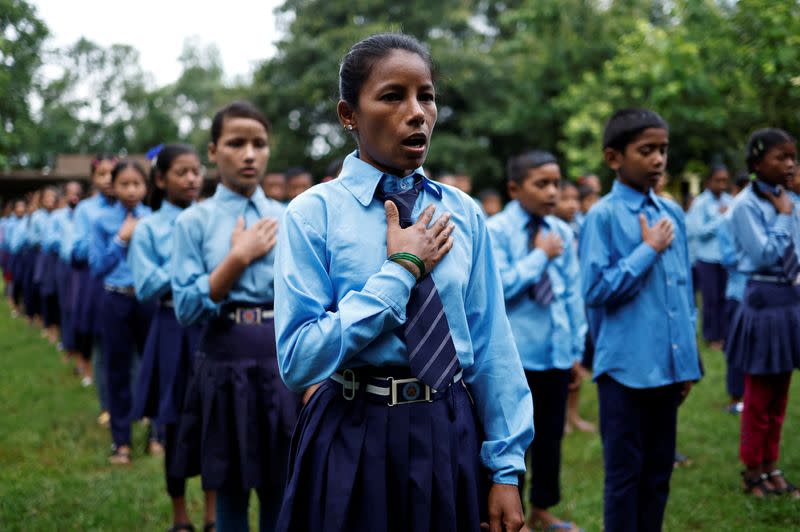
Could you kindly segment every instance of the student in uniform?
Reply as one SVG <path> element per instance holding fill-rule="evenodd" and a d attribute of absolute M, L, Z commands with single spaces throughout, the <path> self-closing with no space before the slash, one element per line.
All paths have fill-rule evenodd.
<path fill-rule="evenodd" d="M 486 217 L 489 218 L 502 211 L 503 205 L 502 197 L 498 191 L 490 188 L 491 189 L 485 189 L 479 194 L 479 198 L 482 210 Z"/>
<path fill-rule="evenodd" d="M 74 359 L 83 385 L 88 387 L 93 381 L 91 366 L 88 359 L 83 357 L 77 341 L 75 329 L 75 317 L 76 297 L 74 290 L 77 283 L 77 275 L 71 267 L 71 258 L 75 210 L 83 194 L 83 185 L 77 181 L 69 181 L 64 188 L 65 206 L 53 213 L 49 230 L 51 240 L 50 245 L 51 251 L 54 255 L 54 275 L 61 322 L 60 326 L 61 340 L 62 347 L 68 359 Z"/>
<path fill-rule="evenodd" d="M 726 268 L 727 276 L 725 295 L 725 319 L 728 324 L 732 323 L 744 296 L 748 275 L 738 270 L 736 249 L 733 240 L 732 211 L 737 201 L 741 200 L 740 194 L 749 184 L 749 175 L 744 181 L 740 175 L 732 188 L 734 196 L 727 210 L 723 216 L 723 223 L 719 226 L 717 234 L 720 248 L 721 264 Z M 741 414 L 744 406 L 742 400 L 744 393 L 744 373 L 726 361 L 727 365 L 726 376 L 726 388 L 729 398 L 729 402 L 726 408 L 727 412 L 736 415 Z M 727 356 L 730 347 L 726 341 L 725 348 Z M 729 329 L 728 334 L 732 333 Z"/>
<path fill-rule="evenodd" d="M 76 343 L 84 358 L 93 362 L 93 370 L 101 411 L 97 421 L 102 425 L 109 424 L 108 401 L 108 389 L 106 379 L 106 367 L 101 346 L 101 321 L 104 293 L 102 281 L 91 273 L 88 262 L 91 229 L 96 219 L 115 203 L 111 182 L 111 173 L 116 163 L 116 158 L 109 155 L 98 155 L 92 160 L 90 168 L 90 179 L 94 194 L 77 205 L 74 215 L 72 251 L 72 267 L 77 273 L 78 283 L 73 287 L 76 304 L 75 320 Z"/>
<path fill-rule="evenodd" d="M 129 242 L 139 220 L 150 213 L 151 209 L 141 204 L 147 192 L 147 175 L 140 164 L 131 160 L 120 160 L 111 171 L 111 185 L 117 202 L 102 210 L 92 223 L 89 253 L 89 265 L 93 276 L 101 280 L 104 288 L 101 321 L 102 352 L 106 365 L 111 434 L 113 442 L 109 462 L 118 465 L 131 463 L 131 425 L 129 417 L 132 405 L 131 378 L 135 354 L 142 354 L 154 306 L 148 303 L 140 303 L 136 300 L 132 273 L 126 259 Z"/>
<path fill-rule="evenodd" d="M 603 140 L 605 162 L 618 175 L 610 193 L 591 209 L 584 224 L 579 251 L 583 292 L 590 331 L 595 343 L 594 375 L 597 382 L 605 468 L 604 521 L 607 532 L 657 531 L 661 530 L 675 454 L 678 406 L 701 374 L 695 331 L 696 312 L 693 295 L 683 213 L 678 205 L 655 195 L 653 189 L 666 168 L 668 145 L 668 125 L 656 112 L 640 109 L 624 109 L 613 114 L 605 128 Z"/>
<path fill-rule="evenodd" d="M 792 370 L 800 368 L 800 270 L 797 253 L 800 242 L 800 215 L 785 189 L 794 177 L 797 165 L 796 140 L 783 130 L 770 128 L 755 131 L 748 140 L 746 160 L 748 168 L 756 177 L 751 186 L 741 193 L 733 211 L 731 227 L 736 248 L 738 269 L 749 275 L 742 302 L 732 324 L 728 354 L 730 364 L 745 373 L 744 406 L 741 423 L 740 458 L 746 468 L 742 473 L 745 491 L 757 497 L 763 497 L 770 493 L 784 493 L 800 499 L 800 490 L 787 480 L 778 466 L 781 432 L 785 415 Z"/>
<path fill-rule="evenodd" d="M 22 278 L 21 265 L 23 261 L 21 252 L 22 248 L 22 240 L 20 235 L 25 221 L 25 215 L 27 208 L 27 204 L 25 199 L 20 198 L 15 201 L 12 218 L 8 224 L 6 229 L 7 237 L 7 247 L 9 255 L 8 264 L 8 268 L 11 274 L 12 284 L 10 301 L 12 312 L 12 317 L 18 317 L 22 301 L 22 287 L 23 283 Z"/>
<path fill-rule="evenodd" d="M 172 474 L 178 477 L 201 473 L 203 489 L 217 491 L 217 531 L 246 531 L 250 490 L 255 488 L 260 500 L 259 530 L 273 531 L 284 487 L 289 443 L 300 405 L 299 396 L 290 392 L 280 380 L 275 350 L 273 268 L 278 227 L 285 209 L 279 202 L 267 198 L 260 185 L 268 163 L 270 126 L 263 114 L 247 102 L 235 102 L 220 110 L 213 118 L 208 153 L 209 160 L 217 165 L 221 181 L 213 197 L 182 212 L 177 219 L 174 228 L 172 287 L 176 316 L 184 327 L 207 321 L 198 350 L 197 367 L 186 394 Z"/>
<path fill-rule="evenodd" d="M 311 173 L 304 168 L 298 167 L 288 169 L 285 174 L 286 190 L 286 201 L 287 203 L 314 185 Z"/>
<path fill-rule="evenodd" d="M 280 230 L 276 277 L 276 329 L 281 375 L 289 387 L 298 391 L 322 382 L 304 409 L 293 439 L 288 486 L 277 529 L 281 531 L 479 531 L 483 520 L 491 531 L 519 531 L 525 523 L 517 488 L 518 475 L 524 472 L 524 453 L 533 436 L 531 398 L 505 312 L 502 287 L 484 218 L 476 201 L 456 189 L 428 180 L 422 168 L 437 115 L 432 63 L 428 50 L 413 38 L 402 34 L 376 34 L 352 46 L 340 66 L 338 116 L 343 128 L 354 136 L 359 149 L 347 156 L 338 179 L 314 187 L 291 202 Z"/>
<path fill-rule="evenodd" d="M 724 307 L 727 276 L 725 267 L 721 263 L 721 257 L 718 234 L 719 229 L 724 223 L 723 216 L 728 209 L 733 198 L 727 191 L 730 179 L 728 169 L 720 164 L 711 168 L 704 191 L 694 200 L 686 218 L 688 236 L 695 241 L 695 266 L 702 299 L 702 321 L 703 337 L 712 349 L 722 349 L 727 332 Z"/>
<path fill-rule="evenodd" d="M 533 422 L 536 432 L 530 451 L 531 477 L 530 497 L 531 511 L 528 526 L 537 529 L 578 531 L 576 524 L 563 521 L 547 510 L 560 502 L 560 485 L 561 445 L 565 427 L 568 391 L 581 381 L 577 366 L 582 357 L 587 326 L 580 291 L 579 267 L 574 233 L 571 227 L 557 216 L 561 193 L 565 190 L 556 158 L 548 152 L 534 150 L 512 158 L 508 163 L 509 195 L 515 199 L 487 223 L 492 239 L 493 248 L 503 285 L 508 316 L 533 400 Z M 577 209 L 577 189 L 573 186 L 572 215 Z M 524 473 L 519 478 L 520 495 L 524 493 Z"/>
<path fill-rule="evenodd" d="M 25 223 L 20 227 L 24 231 L 19 235 L 22 239 L 24 263 L 23 272 L 23 302 L 28 323 L 40 327 L 42 326 L 40 293 L 36 279 L 36 266 L 41 250 L 38 227 L 39 220 L 46 215 L 42 204 L 43 188 L 34 192 L 28 205 L 28 212 Z"/>
<path fill-rule="evenodd" d="M 132 274 L 137 298 L 142 304 L 156 302 L 158 306 L 151 323 L 136 383 L 131 421 L 146 417 L 155 420 L 164 434 L 166 486 L 173 507 L 173 524 L 169 531 L 194 531 L 187 512 L 185 497 L 186 478 L 173 476 L 170 472 L 176 451 L 177 425 L 201 330 L 199 325 L 184 328 L 176 320 L 171 288 L 171 262 L 175 220 L 182 211 L 197 201 L 202 184 L 200 161 L 193 147 L 182 144 L 167 144 L 159 147 L 152 162 L 150 207 L 158 210 L 137 224 L 130 242 L 127 258 Z M 213 529 L 215 516 L 213 492 L 206 492 L 205 529 Z"/>
<path fill-rule="evenodd" d="M 51 230 L 53 213 L 57 210 L 61 197 L 59 191 L 54 187 L 47 187 L 43 190 L 42 203 L 44 212 L 42 216 L 32 222 L 35 231 L 40 244 L 40 253 L 35 267 L 34 278 L 39 290 L 39 294 L 43 323 L 45 328 L 43 334 L 51 344 L 56 344 L 59 340 L 59 329 L 61 324 L 60 311 L 56 289 L 55 270 L 57 256 L 53 251 L 54 235 Z"/>

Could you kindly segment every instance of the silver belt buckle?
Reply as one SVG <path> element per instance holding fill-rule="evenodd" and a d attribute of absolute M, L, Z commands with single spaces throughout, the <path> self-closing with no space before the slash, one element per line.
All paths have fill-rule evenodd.
<path fill-rule="evenodd" d="M 394 406 L 398 404 L 408 404 L 422 402 L 432 402 L 431 395 L 431 390 L 429 386 L 415 378 L 403 379 L 396 379 L 388 377 L 391 391 L 389 406 Z M 402 394 L 401 400 L 398 401 L 399 394 Z M 399 391 L 398 387 L 402 387 L 402 392 Z"/>
<path fill-rule="evenodd" d="M 350 401 L 355 398 L 356 390 L 356 380 L 354 371 L 351 369 L 346 369 L 342 371 L 342 375 L 344 382 L 342 385 L 342 391 L 344 399 Z"/>
<path fill-rule="evenodd" d="M 237 308 L 235 312 L 236 323 L 248 325 L 258 324 L 262 324 L 262 312 L 260 308 Z"/>

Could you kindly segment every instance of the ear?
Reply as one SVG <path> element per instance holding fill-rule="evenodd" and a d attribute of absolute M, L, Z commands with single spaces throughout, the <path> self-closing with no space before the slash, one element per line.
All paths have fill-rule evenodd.
<path fill-rule="evenodd" d="M 165 190 L 166 188 L 166 180 L 165 176 L 158 172 L 155 177 L 155 185 L 158 189 Z"/>
<path fill-rule="evenodd" d="M 354 131 L 357 129 L 357 123 L 354 109 L 348 103 L 343 100 L 340 100 L 337 105 L 337 114 L 341 125 L 346 128 L 348 125 L 352 125 Z"/>
<path fill-rule="evenodd" d="M 507 189 L 509 196 L 512 200 L 515 199 L 519 191 L 520 186 L 517 182 L 513 180 L 509 180 L 507 184 Z"/>
<path fill-rule="evenodd" d="M 613 148 L 604 148 L 604 159 L 608 167 L 617 172 L 622 165 L 624 157 L 622 153 L 617 150 Z"/>
<path fill-rule="evenodd" d="M 209 142 L 207 148 L 207 152 L 209 161 L 213 163 L 216 163 L 216 154 L 217 148 L 215 143 L 211 142 Z"/>

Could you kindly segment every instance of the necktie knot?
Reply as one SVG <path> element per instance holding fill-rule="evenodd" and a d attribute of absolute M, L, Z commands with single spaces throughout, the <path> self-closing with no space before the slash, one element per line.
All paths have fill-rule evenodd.
<path fill-rule="evenodd" d="M 422 187 L 422 179 L 416 179 L 412 187 L 404 190 L 403 189 L 396 191 L 386 192 L 382 186 L 383 182 L 379 184 L 376 190 L 375 196 L 382 201 L 392 201 L 396 206 L 398 210 L 401 227 L 405 228 L 413 224 L 412 213 L 413 209 Z"/>

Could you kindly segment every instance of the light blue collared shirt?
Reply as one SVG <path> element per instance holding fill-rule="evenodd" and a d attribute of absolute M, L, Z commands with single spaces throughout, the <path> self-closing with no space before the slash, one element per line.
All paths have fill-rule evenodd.
<path fill-rule="evenodd" d="M 132 272 L 137 298 L 141 301 L 156 300 L 171 291 L 171 276 L 170 260 L 172 255 L 175 220 L 184 210 L 165 200 L 158 210 L 138 223 L 135 229 L 128 249 L 127 260 Z"/>
<path fill-rule="evenodd" d="M 173 248 L 174 256 L 172 265 L 171 280 L 176 315 L 181 325 L 188 326 L 218 314 L 223 304 L 230 302 L 269 303 L 274 301 L 273 279 L 274 274 L 275 249 L 250 264 L 222 302 L 216 303 L 210 297 L 209 276 L 228 254 L 231 248 L 231 236 L 239 217 L 244 217 L 246 227 L 250 227 L 260 219 L 271 218 L 282 222 L 285 206 L 265 196 L 261 187 L 257 187 L 251 198 L 245 197 L 219 184 L 213 197 L 188 208 L 178 216 L 175 224 Z"/>
<path fill-rule="evenodd" d="M 792 214 L 778 214 L 770 201 L 757 196 L 752 184 L 740 193 L 741 200 L 736 202 L 732 217 L 732 230 L 737 256 L 738 270 L 747 273 L 758 273 L 782 276 L 781 259 L 787 245 L 792 241 L 796 249 L 800 250 L 800 220 L 797 207 Z"/>
<path fill-rule="evenodd" d="M 288 386 L 297 391 L 329 378 L 336 370 L 365 366 L 409 365 L 407 348 L 395 333 L 406 322 L 406 308 L 415 279 L 406 269 L 387 259 L 384 203 L 373 196 L 384 173 L 359 159 L 356 151 L 347 157 L 337 180 L 315 186 L 291 201 L 280 230 L 276 266 L 276 333 L 281 376 Z M 504 307 L 502 286 L 484 217 L 473 199 L 452 187 L 443 186 L 424 178 L 422 189 L 411 215 L 414 220 L 431 203 L 437 207 L 437 216 L 450 211 L 455 226 L 453 247 L 431 273 L 441 298 L 457 354 L 484 429 L 485 437 L 480 456 L 496 483 L 517 484 L 517 474 L 525 470 L 524 453 L 533 438 L 532 401 Z"/>
<path fill-rule="evenodd" d="M 800 208 L 800 194 L 798 194 L 792 191 L 787 190 L 787 191 L 795 206 L 796 210 L 799 206 Z"/>
<path fill-rule="evenodd" d="M 77 205 L 75 208 L 65 207 L 54 212 L 51 218 L 51 230 L 54 240 L 51 245 L 53 250 L 57 252 L 61 261 L 70 265 L 71 261 L 74 236 L 74 224 Z"/>
<path fill-rule="evenodd" d="M 19 253 L 25 248 L 26 244 L 28 229 L 30 222 L 30 215 L 25 215 L 17 219 L 12 228 L 9 240 L 10 251 L 13 253 Z"/>
<path fill-rule="evenodd" d="M 104 283 L 119 287 L 133 286 L 133 276 L 126 259 L 129 244 L 120 240 L 117 235 L 129 211 L 119 202 L 102 210 L 92 224 L 89 251 L 89 266 L 93 275 L 103 279 Z M 151 213 L 151 209 L 139 203 L 131 212 L 137 218 L 142 218 Z"/>
<path fill-rule="evenodd" d="M 503 210 L 487 222 L 492 240 L 494 254 L 504 289 L 507 313 L 524 369 L 532 371 L 571 368 L 574 362 L 582 358 L 585 345 L 586 324 L 584 306 L 580 291 L 579 266 L 572 227 L 552 215 L 543 219 L 541 228 L 544 233 L 555 232 L 561 237 L 564 247 L 564 253 L 551 261 L 539 247 L 529 251 L 529 239 L 527 226 L 531 217 L 517 201 L 512 201 Z M 554 299 L 548 306 L 540 305 L 530 297 L 530 290 L 540 280 L 545 268 L 552 284 Z"/>
<path fill-rule="evenodd" d="M 74 216 L 72 246 L 72 259 L 79 263 L 84 263 L 88 262 L 89 250 L 89 244 L 93 225 L 98 216 L 107 208 L 111 207 L 116 201 L 99 193 L 95 195 L 80 201 L 75 210 Z"/>
<path fill-rule="evenodd" d="M 49 220 L 50 214 L 45 208 L 40 208 L 31 215 L 30 224 L 28 228 L 26 240 L 27 245 L 43 247 L 43 240 L 45 236 L 46 230 L 49 225 Z"/>
<path fill-rule="evenodd" d="M 607 374 L 620 383 L 631 388 L 649 388 L 699 379 L 701 375 L 696 338 L 696 316 L 683 212 L 675 202 L 658 197 L 651 191 L 646 196 L 616 180 L 610 194 L 601 199 L 590 211 L 584 224 L 579 253 L 583 293 L 587 308 L 589 326 L 596 345 L 594 364 L 594 378 Z M 674 224 L 674 241 L 661 254 L 642 241 L 639 214 L 644 212 L 650 227 L 666 215 Z"/>
<path fill-rule="evenodd" d="M 45 251 L 58 254 L 62 243 L 63 234 L 64 230 L 63 225 L 64 220 L 68 215 L 69 208 L 65 207 L 52 211 L 48 219 L 48 224 L 45 230 L 42 240 L 42 249 Z"/>
<path fill-rule="evenodd" d="M 693 240 L 695 245 L 694 254 L 695 259 L 703 262 L 720 264 L 722 260 L 718 238 L 718 231 L 723 222 L 723 218 L 720 212 L 721 207 L 730 207 L 733 197 L 727 193 L 723 193 L 717 198 L 710 190 L 706 189 L 694 201 L 686 217 L 686 222 L 688 237 Z"/>
<path fill-rule="evenodd" d="M 727 274 L 727 278 L 725 294 L 725 298 L 741 302 L 743 299 L 747 281 L 749 276 L 745 273 L 738 270 L 737 255 L 733 237 L 733 208 L 743 197 L 741 193 L 732 200 L 730 208 L 723 216 L 723 222 L 718 229 L 718 237 L 721 255 L 721 264 L 726 268 Z"/>

